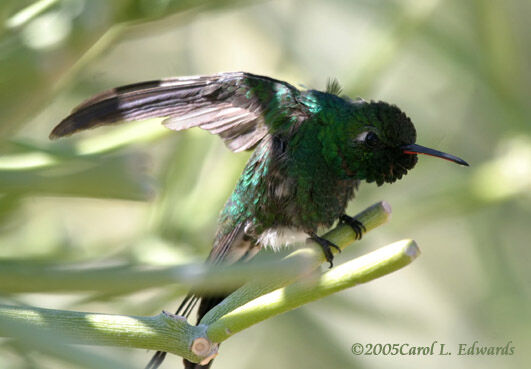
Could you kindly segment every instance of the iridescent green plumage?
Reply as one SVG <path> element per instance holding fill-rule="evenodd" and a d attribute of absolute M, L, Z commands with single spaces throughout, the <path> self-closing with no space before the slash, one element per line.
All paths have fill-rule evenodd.
<path fill-rule="evenodd" d="M 52 131 L 51 138 L 68 135 L 81 130 L 122 121 L 143 119 L 151 117 L 165 117 L 164 126 L 177 131 L 197 126 L 220 136 L 231 151 L 255 150 L 220 215 L 218 229 L 208 263 L 229 263 L 249 259 L 263 246 L 277 247 L 309 235 L 320 243 L 331 263 L 330 246 L 315 234 L 318 229 L 329 227 L 339 219 L 349 222 L 355 230 L 363 226 L 350 221 L 344 212 L 360 181 L 375 182 L 379 185 L 396 181 L 415 165 L 418 153 L 442 157 L 463 164 L 461 159 L 417 145 L 415 128 L 408 117 L 395 106 L 382 102 L 368 102 L 338 96 L 341 90 L 337 81 L 330 81 L 326 92 L 311 90 L 301 91 L 286 82 L 242 72 L 205 76 L 185 77 L 146 82 L 117 88 L 96 96 L 79 106 Z M 210 309 L 222 300 L 224 296 L 201 296 L 202 300 L 198 313 L 199 319 Z M 187 317 L 199 298 L 189 295 L 181 305 L 177 313 Z M 147 367 L 158 367 L 166 354 L 158 352 Z M 185 361 L 186 368 L 204 368 L 208 366 L 203 366 Z"/>

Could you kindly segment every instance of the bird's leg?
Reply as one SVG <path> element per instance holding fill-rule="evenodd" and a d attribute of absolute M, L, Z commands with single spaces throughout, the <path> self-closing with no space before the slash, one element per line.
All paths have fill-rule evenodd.
<path fill-rule="evenodd" d="M 345 214 L 344 214 L 340 217 L 340 221 L 345 224 L 349 225 L 353 230 L 355 234 L 355 239 L 360 240 L 362 237 L 363 232 L 366 232 L 366 227 L 359 221 Z"/>
<path fill-rule="evenodd" d="M 326 259 L 330 264 L 329 268 L 333 268 L 333 261 L 334 257 L 331 248 L 335 248 L 340 254 L 341 250 L 337 245 L 336 245 L 330 241 L 324 238 L 320 237 L 316 234 L 314 232 L 310 232 L 309 234 L 310 238 L 319 244 L 323 251 L 324 255 Z"/>

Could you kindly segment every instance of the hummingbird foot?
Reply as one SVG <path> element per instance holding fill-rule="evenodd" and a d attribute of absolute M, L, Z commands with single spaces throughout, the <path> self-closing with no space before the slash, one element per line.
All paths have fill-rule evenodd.
<path fill-rule="evenodd" d="M 324 255 L 326 259 L 329 263 L 330 264 L 329 268 L 333 268 L 333 262 L 334 256 L 331 249 L 334 248 L 340 253 L 341 249 L 336 245 L 330 241 L 324 238 L 320 237 L 316 234 L 314 232 L 310 232 L 312 233 L 309 233 L 310 238 L 319 244 L 323 251 Z"/>
<path fill-rule="evenodd" d="M 345 224 L 349 225 L 353 230 L 355 234 L 355 239 L 360 240 L 361 240 L 363 232 L 366 232 L 366 227 L 359 221 L 345 214 L 344 214 L 340 217 L 340 221 Z"/>

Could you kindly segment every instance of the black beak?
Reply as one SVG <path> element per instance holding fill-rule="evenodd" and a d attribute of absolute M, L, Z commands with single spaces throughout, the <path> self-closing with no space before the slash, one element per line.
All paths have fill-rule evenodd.
<path fill-rule="evenodd" d="M 405 154 L 422 154 L 437 157 L 454 162 L 461 165 L 468 166 L 470 165 L 461 158 L 439 151 L 415 144 L 409 144 L 411 145 L 402 146 L 401 148 Z"/>

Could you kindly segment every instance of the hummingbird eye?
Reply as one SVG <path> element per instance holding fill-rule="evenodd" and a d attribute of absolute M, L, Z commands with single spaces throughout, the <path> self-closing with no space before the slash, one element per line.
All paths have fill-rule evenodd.
<path fill-rule="evenodd" d="M 378 136 L 373 132 L 368 132 L 366 136 L 364 141 L 367 146 L 372 147 L 376 146 L 378 144 L 379 140 Z"/>

